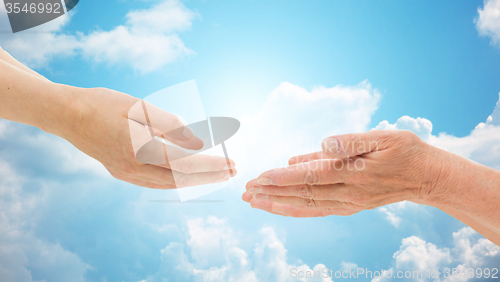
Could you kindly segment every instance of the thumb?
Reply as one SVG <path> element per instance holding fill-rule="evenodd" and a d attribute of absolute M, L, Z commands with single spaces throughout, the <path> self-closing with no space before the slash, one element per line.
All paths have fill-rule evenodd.
<path fill-rule="evenodd" d="M 345 158 L 357 156 L 386 149 L 387 145 L 386 139 L 390 138 L 390 133 L 385 130 L 374 130 L 367 132 L 341 135 L 329 137 L 323 140 L 322 145 L 323 152 L 331 157 L 345 159 Z"/>
<path fill-rule="evenodd" d="M 193 132 L 189 127 L 185 126 L 181 119 L 175 115 L 159 108 L 143 100 L 140 100 L 134 104 L 129 111 L 128 116 L 129 119 L 137 122 L 145 126 L 151 139 L 156 136 L 164 138 L 182 147 L 190 149 L 199 149 L 203 146 L 203 142 L 195 136 Z"/>

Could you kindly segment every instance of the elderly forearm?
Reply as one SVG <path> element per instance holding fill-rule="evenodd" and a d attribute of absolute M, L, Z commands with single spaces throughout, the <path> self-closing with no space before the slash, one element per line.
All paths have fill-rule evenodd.
<path fill-rule="evenodd" d="M 444 212 L 455 218 L 459 220 L 473 229 L 498 246 L 500 246 L 500 234 L 486 227 L 475 219 L 464 213 L 460 211 L 450 208 L 444 207 L 439 208 Z"/>
<path fill-rule="evenodd" d="M 467 221 L 475 221 L 500 236 L 500 214 L 498 206 L 500 202 L 500 171 L 484 166 L 448 152 L 444 152 L 443 157 L 446 161 L 438 180 L 436 189 L 440 189 L 443 193 L 436 193 L 437 197 L 432 197 L 425 200 L 426 204 L 436 207 L 444 211 L 452 209 L 460 212 L 470 217 Z M 457 217 L 459 220 L 463 220 Z"/>
<path fill-rule="evenodd" d="M 71 126 L 69 124 L 74 112 L 71 106 L 76 92 L 70 87 L 51 82 L 39 76 L 32 75 L 0 59 L 0 118 L 31 125 L 53 134 L 60 135 L 60 131 L 63 125 Z"/>

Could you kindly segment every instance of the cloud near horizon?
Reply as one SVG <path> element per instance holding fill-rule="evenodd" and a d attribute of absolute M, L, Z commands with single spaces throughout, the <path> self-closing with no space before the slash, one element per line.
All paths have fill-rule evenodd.
<path fill-rule="evenodd" d="M 301 270 L 304 275 L 308 272 L 321 271 L 326 267 L 323 263 L 311 267 L 299 261 L 290 263 L 284 243 L 280 240 L 272 227 L 264 226 L 259 231 L 260 241 L 256 242 L 251 252 L 242 249 L 237 232 L 231 228 L 228 221 L 212 216 L 205 218 L 193 218 L 187 220 L 188 238 L 186 242 L 171 242 L 160 252 L 162 261 L 161 268 L 157 273 L 139 282 L 158 282 L 167 276 L 178 281 L 218 281 L 233 282 L 296 281 L 333 282 L 330 277 L 318 277 L 311 279 L 292 277 L 291 272 L 297 273 Z"/>
<path fill-rule="evenodd" d="M 409 237 L 402 240 L 400 250 L 394 253 L 392 266 L 386 269 L 392 274 L 382 277 L 373 278 L 372 282 L 400 281 L 402 279 L 397 277 L 399 271 L 400 277 L 408 273 L 409 277 L 404 277 L 403 280 L 411 282 L 422 282 L 426 281 L 441 282 L 452 282 L 483 281 L 488 279 L 481 277 L 470 278 L 465 275 L 451 275 L 453 267 L 460 269 L 464 274 L 470 269 L 481 269 L 482 272 L 486 269 L 498 268 L 500 261 L 500 247 L 483 238 L 476 232 L 469 227 L 465 227 L 452 234 L 453 240 L 451 249 L 447 247 L 441 248 L 416 236 Z M 439 276 L 432 274 L 429 279 L 429 272 L 433 272 L 439 270 L 440 274 Z M 447 267 L 449 270 L 449 277 L 445 276 Z"/>

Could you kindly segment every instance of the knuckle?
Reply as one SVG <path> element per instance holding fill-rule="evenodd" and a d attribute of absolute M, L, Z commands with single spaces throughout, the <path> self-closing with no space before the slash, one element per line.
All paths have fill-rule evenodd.
<path fill-rule="evenodd" d="M 360 193 L 356 193 L 351 196 L 351 202 L 358 205 L 363 205 L 367 203 L 368 201 L 368 197 L 365 195 Z"/>
<path fill-rule="evenodd" d="M 305 183 L 308 185 L 315 185 L 319 183 L 320 182 L 319 177 L 318 170 L 310 166 L 312 165 L 308 165 L 306 174 L 305 175 L 305 179 L 304 183 Z"/>
<path fill-rule="evenodd" d="M 138 174 L 138 170 L 136 166 L 132 165 L 124 165 L 126 166 L 122 167 L 122 170 L 125 175 L 136 175 Z"/>
<path fill-rule="evenodd" d="M 310 208 L 317 208 L 318 206 L 318 202 L 313 199 L 309 199 L 305 198 L 307 199 L 303 199 L 303 205 Z"/>
<path fill-rule="evenodd" d="M 298 191 L 297 196 L 303 198 L 313 198 L 313 190 L 311 185 L 305 184 L 307 185 L 302 185 L 298 187 Z"/>
<path fill-rule="evenodd" d="M 174 182 L 175 180 L 175 186 L 179 188 L 180 187 L 185 187 L 189 186 L 189 180 L 188 176 L 184 175 L 176 177 L 175 176 Z"/>
<path fill-rule="evenodd" d="M 194 162 L 190 160 L 186 159 L 179 162 L 177 162 L 174 169 L 184 173 L 191 173 L 195 171 L 195 167 L 196 167 Z"/>
<path fill-rule="evenodd" d="M 396 139 L 401 142 L 405 142 L 410 143 L 417 141 L 419 138 L 415 133 L 409 130 L 398 130 L 396 134 Z"/>
<path fill-rule="evenodd" d="M 388 143 L 389 142 L 395 139 L 396 139 L 395 132 L 395 130 L 389 129 L 385 129 L 383 130 L 379 130 L 380 134 L 378 137 L 378 138 L 382 144 Z"/>

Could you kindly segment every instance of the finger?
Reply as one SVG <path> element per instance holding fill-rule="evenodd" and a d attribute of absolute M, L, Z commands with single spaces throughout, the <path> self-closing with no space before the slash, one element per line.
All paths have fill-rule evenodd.
<path fill-rule="evenodd" d="M 144 135 L 140 138 L 135 138 L 136 143 L 133 142 L 135 156 L 138 161 L 144 164 L 151 164 L 171 168 L 169 162 L 175 161 L 182 158 L 186 158 L 193 155 L 178 147 L 168 145 L 157 139 L 153 139 L 145 140 Z M 195 157 L 182 161 L 178 161 L 180 166 L 183 170 L 187 168 L 192 169 L 194 173 L 198 170 L 204 170 L 208 171 L 215 170 L 223 170 L 222 162 L 227 165 L 228 161 L 224 158 L 220 157 Z M 138 126 L 131 124 L 130 128 L 133 129 Z M 192 162 L 202 161 L 198 164 Z M 192 140 L 196 139 L 195 136 Z M 136 124 L 138 123 L 132 122 L 132 123 Z"/>
<path fill-rule="evenodd" d="M 195 136 L 191 139 L 187 141 L 179 140 L 172 137 L 167 134 L 159 132 L 156 129 L 152 131 L 155 135 L 155 139 L 161 142 L 166 143 L 164 140 L 167 140 L 183 148 L 191 150 L 199 150 L 203 148 L 204 144 L 204 143 L 201 139 L 196 136 Z"/>
<path fill-rule="evenodd" d="M 175 184 L 177 188 L 196 186 L 206 184 L 218 183 L 226 181 L 231 178 L 231 171 L 227 170 L 222 171 L 212 172 L 206 172 L 189 174 L 185 174 L 178 172 L 174 172 Z M 233 169 L 233 173 L 235 174 L 237 170 Z"/>
<path fill-rule="evenodd" d="M 176 188 L 175 186 L 166 184 L 162 184 L 151 181 L 144 180 L 131 177 L 127 177 L 122 175 L 111 173 L 112 176 L 117 179 L 123 181 L 142 187 L 156 189 L 171 189 Z"/>
<path fill-rule="evenodd" d="M 191 154 L 179 148 L 171 146 L 166 146 L 168 161 L 165 165 L 160 165 L 169 168 L 173 170 L 185 173 L 207 172 L 216 171 L 227 170 L 235 168 L 235 163 L 233 160 L 224 158 L 224 157 L 201 154 Z"/>
<path fill-rule="evenodd" d="M 252 199 L 250 203 L 253 208 L 259 209 L 278 215 L 296 217 L 300 218 L 313 217 L 322 217 L 334 214 L 328 211 L 324 211 L 305 209 L 300 209 L 294 206 L 286 205 L 265 201 L 260 201 Z"/>
<path fill-rule="evenodd" d="M 323 152 L 324 151 L 319 151 L 321 152 L 318 152 L 302 155 L 297 156 L 293 157 L 288 161 L 289 165 L 297 164 L 298 163 L 307 162 L 320 159 L 329 159 L 333 158 L 331 157 Z"/>
<path fill-rule="evenodd" d="M 137 177 L 145 177 L 150 181 L 174 186 L 178 188 L 194 186 L 215 183 L 219 183 L 228 180 L 231 176 L 231 170 L 235 176 L 237 174 L 236 169 L 211 172 L 205 172 L 189 174 L 185 174 L 181 172 L 173 171 L 169 169 L 153 165 L 147 165 L 138 166 L 137 171 L 134 176 Z"/>
<path fill-rule="evenodd" d="M 329 137 L 323 140 L 322 145 L 323 152 L 333 158 L 346 158 L 386 149 L 389 143 L 387 142 L 391 137 L 393 132 L 386 130 L 373 130 L 368 132 L 351 134 L 341 135 Z"/>
<path fill-rule="evenodd" d="M 242 196 L 242 200 L 246 202 L 251 203 L 249 202 L 253 199 L 253 195 L 252 194 L 248 192 L 244 192 Z"/>
<path fill-rule="evenodd" d="M 289 205 L 295 206 L 301 209 L 326 210 L 334 212 L 339 212 L 355 211 L 363 210 L 360 206 L 347 202 L 336 201 L 330 200 L 319 200 L 296 197 L 278 196 L 261 194 L 257 194 L 253 196 L 256 200 L 263 201 L 269 201 Z"/>
<path fill-rule="evenodd" d="M 133 174 L 127 177 L 133 177 L 138 178 L 140 177 L 149 181 L 169 185 L 175 186 L 175 181 L 173 173 L 170 169 L 165 168 L 153 165 L 146 164 L 137 166 Z"/>
<path fill-rule="evenodd" d="M 351 162 L 355 162 L 355 160 L 324 159 L 303 163 L 296 164 L 285 168 L 276 169 L 265 172 L 259 176 L 258 184 L 263 185 L 285 186 L 305 184 L 314 185 L 320 185 L 344 183 L 350 183 L 350 180 L 356 173 L 354 169 L 344 169 L 345 163 L 346 161 L 348 165 L 354 166 Z"/>
<path fill-rule="evenodd" d="M 297 197 L 308 199 L 323 200 L 332 200 L 356 203 L 362 199 L 356 189 L 343 183 L 338 184 L 324 185 L 309 185 L 305 184 L 286 186 L 263 186 L 257 185 L 249 187 L 247 191 L 252 194 L 260 194 L 280 196 Z"/>

